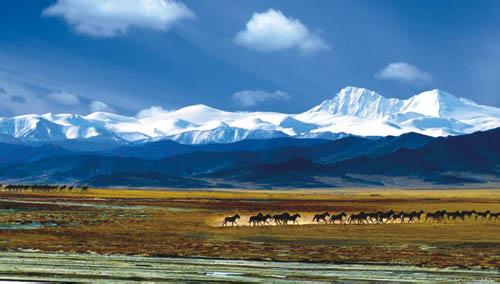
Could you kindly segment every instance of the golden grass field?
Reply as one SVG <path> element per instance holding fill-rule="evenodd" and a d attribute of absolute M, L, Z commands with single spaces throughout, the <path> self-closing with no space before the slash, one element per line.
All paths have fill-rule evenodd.
<path fill-rule="evenodd" d="M 34 249 L 55 252 L 62 252 L 164 256 L 212 257 L 238 259 L 269 259 L 283 261 L 304 261 L 338 263 L 378 263 L 403 264 L 438 267 L 467 267 L 500 268 L 500 221 L 460 221 L 437 223 L 342 225 L 320 225 L 311 223 L 312 214 L 325 211 L 334 212 L 344 211 L 350 213 L 394 210 L 400 211 L 470 210 L 500 212 L 500 189 L 442 190 L 363 189 L 274 191 L 220 190 L 213 191 L 195 190 L 180 191 L 160 190 L 90 189 L 85 192 L 0 192 L 0 224 L 47 223 L 58 225 L 28 229 L 7 229 L 0 227 L 0 250 Z M 273 214 L 284 211 L 301 213 L 300 225 L 248 227 L 248 216 L 261 212 Z M 223 217 L 239 213 L 242 217 L 238 227 L 220 227 Z"/>

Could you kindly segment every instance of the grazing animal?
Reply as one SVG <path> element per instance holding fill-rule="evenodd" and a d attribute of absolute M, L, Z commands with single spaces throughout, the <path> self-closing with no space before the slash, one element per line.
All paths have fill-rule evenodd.
<path fill-rule="evenodd" d="M 322 222 L 326 223 L 327 222 L 326 217 L 330 217 L 330 214 L 327 212 L 326 212 L 319 214 L 315 214 L 313 218 L 313 223 L 315 220 L 318 224 Z"/>
<path fill-rule="evenodd" d="M 342 224 L 345 217 L 346 217 L 346 213 L 345 212 L 341 212 L 341 213 L 333 215 L 331 215 L 329 222 L 335 224 L 335 222 L 339 221 Z"/>
<path fill-rule="evenodd" d="M 232 227 L 233 226 L 236 224 L 237 226 L 237 223 L 236 223 L 239 218 L 240 220 L 240 215 L 236 214 L 232 216 L 225 217 L 222 225 L 223 227 L 228 225 L 226 224 L 230 223 Z"/>

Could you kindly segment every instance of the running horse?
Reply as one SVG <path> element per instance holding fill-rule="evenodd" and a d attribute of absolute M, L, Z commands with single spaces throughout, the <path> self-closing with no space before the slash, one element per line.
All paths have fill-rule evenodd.
<path fill-rule="evenodd" d="M 225 225 L 226 227 L 228 223 L 231 223 L 231 226 L 237 225 L 236 221 L 239 219 L 240 219 L 240 215 L 236 214 L 232 216 L 225 217 L 222 225 L 224 227 Z"/>
<path fill-rule="evenodd" d="M 249 225 L 254 225 L 252 226 L 261 225 L 269 224 L 268 219 L 272 219 L 272 218 L 269 214 L 265 215 L 263 215 L 260 211 L 257 215 L 249 217 Z"/>
<path fill-rule="evenodd" d="M 313 218 L 313 223 L 315 220 L 318 224 L 322 222 L 327 223 L 327 222 L 326 218 L 331 216 L 330 215 L 328 212 L 325 212 L 320 214 L 315 214 Z"/>
<path fill-rule="evenodd" d="M 354 223 L 359 224 L 364 224 L 368 222 L 367 217 L 368 216 L 367 213 L 363 212 L 361 212 L 357 214 L 352 214 L 348 217 L 347 222 L 347 223 L 352 224 Z"/>
<path fill-rule="evenodd" d="M 338 221 L 342 224 L 345 217 L 346 217 L 346 213 L 345 212 L 341 212 L 341 213 L 335 215 L 331 215 L 329 222 L 335 224 L 336 221 Z"/>
<path fill-rule="evenodd" d="M 260 212 L 256 215 L 252 216 L 249 217 L 249 225 L 254 225 L 254 226 L 259 224 L 261 219 L 264 215 Z"/>
<path fill-rule="evenodd" d="M 299 224 L 297 220 L 298 218 L 302 217 L 299 213 L 295 213 L 297 214 L 294 214 L 290 216 L 288 216 L 285 222 L 286 225 L 289 222 L 287 221 L 292 221 L 292 224 Z"/>
<path fill-rule="evenodd" d="M 285 212 L 281 214 L 276 214 L 272 216 L 273 221 L 274 219 L 275 224 L 280 225 L 286 225 L 288 221 L 288 219 L 292 216 L 287 212 Z"/>

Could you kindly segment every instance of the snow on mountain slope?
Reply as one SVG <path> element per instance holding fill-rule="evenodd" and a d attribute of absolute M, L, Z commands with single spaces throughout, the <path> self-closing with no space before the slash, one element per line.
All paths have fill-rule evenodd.
<path fill-rule="evenodd" d="M 66 138 L 64 131 L 64 126 L 47 120 L 40 116 L 34 115 L 24 115 L 14 118 L 4 118 L 0 119 L 0 133 L 3 134 L 12 136 L 16 138 L 23 138 L 36 141 L 44 141 L 52 139 L 50 138 L 58 139 L 62 139 Z"/>
<path fill-rule="evenodd" d="M 221 125 L 215 128 L 204 130 L 197 130 L 189 131 L 166 137 L 166 138 L 182 144 L 203 144 L 226 143 L 230 143 L 248 139 L 266 139 L 286 137 L 289 135 L 279 131 L 258 129 L 250 130 L 241 128 L 231 127 L 229 125 L 222 123 Z"/>
<path fill-rule="evenodd" d="M 26 141 L 52 141 L 70 139 L 104 138 L 146 142 L 169 139 L 188 144 L 227 143 L 248 139 L 264 139 L 291 136 L 299 138 L 318 138 L 337 139 L 346 135 L 375 136 L 399 135 L 410 132 L 414 132 L 432 136 L 458 135 L 500 127 L 500 109 L 477 104 L 464 98 L 459 98 L 440 90 L 433 90 L 421 93 L 405 100 L 384 97 L 378 93 L 362 88 L 346 87 L 331 99 L 324 101 L 319 105 L 301 114 L 287 114 L 272 112 L 228 112 L 200 104 L 186 107 L 173 111 L 156 110 L 142 113 L 137 116 L 126 116 L 102 112 L 98 112 L 83 116 L 72 114 L 23 115 L 9 118 L 0 118 L 0 135 Z"/>
<path fill-rule="evenodd" d="M 97 137 L 115 140 L 120 139 L 114 132 L 108 129 L 100 122 L 90 121 L 79 115 L 73 114 L 52 114 L 48 113 L 43 115 L 24 115 L 8 118 L 0 118 L 0 134 L 10 136 L 27 142 L 32 141 L 42 142 L 63 140 L 68 139 L 85 139 Z"/>
<path fill-rule="evenodd" d="M 338 115 L 347 115 L 375 119 L 383 117 L 397 112 L 402 107 L 402 101 L 397 99 L 388 99 L 375 92 L 363 88 L 347 87 L 339 92 L 333 99 L 324 101 L 324 102 L 305 113 L 328 113 Z"/>
<path fill-rule="evenodd" d="M 341 131 L 355 135 L 366 136 L 377 135 L 375 136 L 398 135 L 410 132 L 414 132 L 436 137 L 441 136 L 465 134 L 477 131 L 500 127 L 500 109 L 492 107 L 479 105 L 467 99 L 459 98 L 440 90 L 433 90 L 421 93 L 406 100 L 392 99 L 387 99 L 376 93 L 362 88 L 346 87 L 339 92 L 333 99 L 325 101 L 318 106 L 294 117 L 300 121 L 317 124 L 322 127 L 311 131 L 316 132 L 328 131 L 337 132 Z"/>

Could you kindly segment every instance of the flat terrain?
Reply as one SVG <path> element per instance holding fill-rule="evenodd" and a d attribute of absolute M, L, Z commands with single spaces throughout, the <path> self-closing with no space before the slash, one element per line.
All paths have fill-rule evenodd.
<path fill-rule="evenodd" d="M 499 212 L 500 208 L 500 190 L 493 189 L 455 190 L 400 190 L 376 189 L 267 191 L 169 191 L 91 189 L 85 192 L 0 192 L 0 251 L 14 251 L 32 249 L 47 252 L 136 255 L 160 257 L 204 257 L 226 259 L 314 262 L 337 264 L 393 264 L 426 267 L 446 267 L 500 269 L 500 220 L 476 220 L 399 224 L 312 224 L 312 216 L 319 212 L 346 212 L 403 211 L 470 210 Z M 248 227 L 248 216 L 261 212 L 272 214 L 284 212 L 300 212 L 299 225 Z M 237 227 L 221 227 L 223 217 L 239 213 L 241 218 Z"/>
<path fill-rule="evenodd" d="M 324 282 L 329 283 L 336 281 L 361 283 L 365 281 L 374 282 L 387 282 L 391 281 L 400 282 L 460 282 L 493 283 L 500 281 L 500 274 L 493 270 L 465 269 L 450 268 L 444 269 L 407 266 L 375 265 L 310 263 L 295 262 L 255 261 L 213 259 L 201 258 L 189 258 L 149 257 L 114 255 L 109 256 L 82 254 L 23 252 L 4 252 L 0 257 L 0 280 L 47 281 L 70 282 L 98 282 L 107 283 L 115 281 L 124 282 L 149 281 L 153 282 L 168 281 L 202 281 L 258 283 L 266 282 L 279 283 Z"/>

